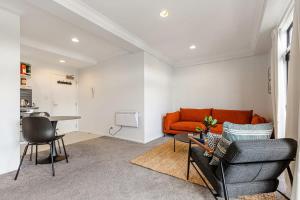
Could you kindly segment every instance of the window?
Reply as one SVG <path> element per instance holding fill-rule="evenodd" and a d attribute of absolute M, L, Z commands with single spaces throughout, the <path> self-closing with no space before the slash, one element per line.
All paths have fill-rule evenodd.
<path fill-rule="evenodd" d="M 292 39 L 293 27 L 293 23 L 291 23 L 288 28 L 286 32 L 286 42 L 287 40 L 286 49 L 285 59 L 286 63 L 286 69 L 287 81 L 288 79 L 288 70 L 290 58 L 290 52 Z"/>
<path fill-rule="evenodd" d="M 277 92 L 274 98 L 277 102 L 276 108 L 277 110 L 276 117 L 277 115 L 277 138 L 281 138 L 285 137 L 286 115 L 287 98 L 288 84 L 288 67 L 290 63 L 290 54 L 292 38 L 293 24 L 292 25 L 293 19 L 293 11 L 291 7 L 282 20 L 278 28 L 278 42 L 277 51 L 278 55 L 277 59 L 277 65 L 276 82 Z M 276 54 L 274 57 L 276 58 Z"/>
<path fill-rule="evenodd" d="M 287 30 L 287 47 L 289 50 L 291 45 L 292 39 L 293 25 L 293 23 L 291 23 Z"/>

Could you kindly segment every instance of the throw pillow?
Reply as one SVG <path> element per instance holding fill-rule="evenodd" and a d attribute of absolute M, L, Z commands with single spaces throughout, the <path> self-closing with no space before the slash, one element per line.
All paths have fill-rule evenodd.
<path fill-rule="evenodd" d="M 223 125 L 223 132 L 222 137 L 217 145 L 216 150 L 215 149 L 211 162 L 210 160 L 210 165 L 218 165 L 219 163 L 219 159 L 223 157 L 226 153 L 227 150 L 231 143 L 235 141 L 248 140 L 259 140 L 268 139 L 272 136 L 273 127 L 272 123 L 269 123 L 253 125 L 249 124 L 245 125 L 235 124 L 227 122 L 226 121 Z"/>
<path fill-rule="evenodd" d="M 255 114 L 254 114 L 251 121 L 251 124 L 258 124 L 265 123 L 268 121 L 263 117 L 259 115 Z"/>
<path fill-rule="evenodd" d="M 217 145 L 219 142 L 219 141 L 222 137 L 223 136 L 219 134 L 215 134 L 210 132 L 207 135 L 207 143 L 208 147 L 214 151 L 215 150 Z M 204 156 L 208 157 L 212 157 L 211 153 L 210 155 L 206 150 L 204 153 Z"/>

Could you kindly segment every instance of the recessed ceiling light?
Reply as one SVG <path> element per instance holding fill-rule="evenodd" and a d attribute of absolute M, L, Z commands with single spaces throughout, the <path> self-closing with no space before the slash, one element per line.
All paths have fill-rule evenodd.
<path fill-rule="evenodd" d="M 194 45 L 192 45 L 189 47 L 191 50 L 196 49 L 196 46 Z"/>
<path fill-rule="evenodd" d="M 78 43 L 79 43 L 79 39 L 75 37 L 74 36 L 71 40 L 73 41 L 71 42 Z"/>
<path fill-rule="evenodd" d="M 63 60 L 59 60 L 60 63 L 65 63 L 67 61 Z"/>
<path fill-rule="evenodd" d="M 168 10 L 164 9 L 162 11 L 161 9 L 160 16 L 164 18 L 168 17 L 169 13 Z"/>

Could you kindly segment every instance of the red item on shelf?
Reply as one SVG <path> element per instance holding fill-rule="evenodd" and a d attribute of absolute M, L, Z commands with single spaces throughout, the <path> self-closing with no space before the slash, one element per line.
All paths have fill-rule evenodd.
<path fill-rule="evenodd" d="M 26 69 L 26 65 L 25 64 L 21 64 L 20 69 L 21 70 L 20 73 L 25 75 L 27 71 Z"/>

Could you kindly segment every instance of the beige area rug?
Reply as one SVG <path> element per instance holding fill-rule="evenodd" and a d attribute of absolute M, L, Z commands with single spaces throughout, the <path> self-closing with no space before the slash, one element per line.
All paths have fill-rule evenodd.
<path fill-rule="evenodd" d="M 266 194 L 261 194 L 248 196 L 244 196 L 239 198 L 241 200 L 276 200 L 276 196 L 275 193 L 268 193 Z"/>
<path fill-rule="evenodd" d="M 188 144 L 182 142 L 176 141 L 176 152 L 173 151 L 173 139 L 167 140 L 167 142 L 152 149 L 139 156 L 131 161 L 131 163 L 153 170 L 161 173 L 176 177 L 180 179 L 186 180 L 188 147 Z M 247 196 L 240 197 L 241 200 L 276 200 L 275 193 L 268 194 L 261 194 L 257 195 Z M 190 175 L 189 182 L 203 186 L 206 186 L 192 165 L 190 171 Z"/>
<path fill-rule="evenodd" d="M 186 180 L 187 164 L 188 154 L 187 156 L 188 148 L 188 144 L 176 141 L 176 152 L 174 152 L 173 147 L 173 140 L 171 139 L 165 143 L 156 147 L 132 160 L 131 159 L 131 163 L 147 168 L 151 169 L 158 172 L 173 176 L 181 179 Z M 191 166 L 190 170 L 190 174 L 189 181 L 200 185 L 205 186 L 205 184 L 197 173 L 195 169 Z"/>

